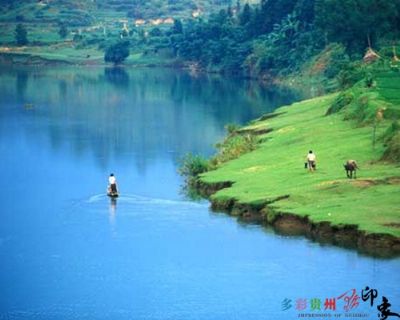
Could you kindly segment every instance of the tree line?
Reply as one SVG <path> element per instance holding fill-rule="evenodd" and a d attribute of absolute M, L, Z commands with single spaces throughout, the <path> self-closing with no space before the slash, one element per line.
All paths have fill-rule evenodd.
<path fill-rule="evenodd" d="M 133 28 L 128 32 L 124 30 L 114 41 L 109 37 L 98 37 L 89 41 L 97 41 L 99 48 L 104 49 L 106 61 L 121 63 L 129 54 L 129 49 L 144 52 L 156 52 L 167 49 L 176 59 L 189 63 L 194 63 L 201 68 L 225 73 L 256 77 L 274 77 L 278 75 L 286 75 L 300 69 L 304 64 L 327 48 L 331 48 L 330 57 L 333 61 L 326 68 L 325 73 L 328 78 L 335 77 L 344 65 L 363 56 L 368 46 L 378 47 L 395 45 L 400 36 L 400 0 L 389 1 L 383 0 L 261 0 L 259 4 L 251 5 L 247 3 L 243 5 L 241 1 L 225 1 L 220 1 L 226 8 L 205 18 L 181 20 L 176 19 L 172 27 Z M 15 31 L 17 44 L 24 45 L 28 41 L 26 31 L 20 24 Z M 65 23 L 59 23 L 59 38 L 65 38 L 68 31 Z M 80 34 L 76 34 L 74 40 L 79 41 Z M 176 4 L 177 0 L 169 3 Z"/>
<path fill-rule="evenodd" d="M 300 69 L 303 64 L 329 46 L 332 48 L 331 57 L 334 61 L 326 70 L 326 77 L 335 77 L 345 63 L 361 57 L 370 44 L 376 47 L 394 43 L 399 38 L 400 14 L 400 1 L 370 0 L 262 0 L 258 5 L 242 4 L 238 1 L 215 13 L 204 19 L 193 19 L 185 21 L 175 20 L 173 27 L 166 31 L 156 27 L 149 32 L 147 40 L 142 31 L 140 40 L 131 41 L 131 47 L 143 46 L 157 50 L 164 48 L 170 49 L 175 57 L 183 61 L 196 63 L 202 68 L 226 73 L 253 76 L 268 76 L 285 75 Z M 115 48 L 121 51 L 121 46 Z"/>
<path fill-rule="evenodd" d="M 370 43 L 377 46 L 398 40 L 400 31 L 400 1 L 366 0 L 262 0 L 259 5 L 252 6 L 247 4 L 242 7 L 238 4 L 234 7 L 230 7 L 210 16 L 208 20 L 191 21 L 186 24 L 181 32 L 174 31 L 170 37 L 170 43 L 176 56 L 185 60 L 199 62 L 203 67 L 210 68 L 217 67 L 225 72 L 255 75 L 264 73 L 274 75 L 292 72 L 331 43 L 337 43 L 337 54 L 342 57 L 357 57 L 363 54 Z"/>

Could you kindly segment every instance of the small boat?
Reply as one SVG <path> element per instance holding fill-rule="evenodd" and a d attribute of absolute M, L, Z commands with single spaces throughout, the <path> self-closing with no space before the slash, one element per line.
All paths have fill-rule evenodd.
<path fill-rule="evenodd" d="M 114 188 L 113 189 L 110 185 L 107 189 L 107 195 L 112 198 L 117 198 L 119 195 L 118 191 L 116 187 Z"/>
<path fill-rule="evenodd" d="M 112 198 L 115 198 L 119 196 L 118 192 L 107 192 L 107 195 Z"/>

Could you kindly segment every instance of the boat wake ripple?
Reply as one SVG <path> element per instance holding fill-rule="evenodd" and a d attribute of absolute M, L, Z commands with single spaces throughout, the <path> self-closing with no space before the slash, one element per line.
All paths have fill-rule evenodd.
<path fill-rule="evenodd" d="M 147 205 L 171 206 L 183 206 L 204 207 L 208 207 L 207 202 L 194 202 L 182 200 L 175 200 L 156 198 L 146 197 L 138 195 L 130 194 L 122 194 L 115 200 L 121 203 Z M 90 197 L 86 202 L 91 203 L 102 202 L 110 198 L 105 194 L 98 194 Z"/>

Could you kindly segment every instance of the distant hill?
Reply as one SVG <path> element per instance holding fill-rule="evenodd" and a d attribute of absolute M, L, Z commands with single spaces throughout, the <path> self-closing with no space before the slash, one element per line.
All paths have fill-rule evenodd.
<path fill-rule="evenodd" d="M 98 48 L 101 42 L 105 42 L 111 39 L 117 39 L 123 30 L 132 30 L 136 27 L 141 27 L 147 30 L 157 26 L 165 29 L 170 27 L 177 19 L 183 21 L 191 19 L 200 19 L 220 10 L 239 5 L 243 6 L 244 0 L 0 0 L 0 46 L 7 49 L 15 45 L 15 31 L 17 24 L 22 24 L 28 31 L 29 46 L 40 46 L 41 54 L 46 46 L 49 50 L 60 49 L 61 44 L 69 48 L 71 40 L 75 41 L 74 49 L 89 49 L 90 46 Z M 62 38 L 58 35 L 61 24 L 66 26 L 66 37 Z M 252 0 L 251 3 L 256 3 L 260 0 Z M 63 51 L 63 56 L 70 54 Z M 92 55 L 91 53 L 87 53 L 83 56 Z M 100 50 L 107 44 L 103 44 Z"/>
<path fill-rule="evenodd" d="M 87 26 L 100 21 L 115 18 L 151 19 L 172 17 L 179 18 L 189 18 L 195 15 L 206 15 L 217 11 L 230 5 L 234 6 L 238 2 L 230 0 L 84 0 L 80 1 L 74 0 L 29 0 L 25 1 L 17 0 L 0 0 L 0 22 L 6 22 L 45 23 L 57 23 L 67 21 L 70 26 Z M 239 0 L 241 4 L 249 1 Z M 259 1 L 253 0 L 252 3 L 256 3 Z"/>
<path fill-rule="evenodd" d="M 68 21 L 68 24 L 72 26 L 87 26 L 94 22 L 95 13 L 98 6 L 94 1 L 79 1 L 73 0 L 69 1 L 59 0 L 53 0 L 34 1 L 36 0 L 20 1 L 17 0 L 11 1 L 0 0 L 0 5 L 1 9 L 0 14 L 0 22 L 14 23 L 12 22 L 44 24 L 53 23 L 58 23 L 64 21 Z"/>

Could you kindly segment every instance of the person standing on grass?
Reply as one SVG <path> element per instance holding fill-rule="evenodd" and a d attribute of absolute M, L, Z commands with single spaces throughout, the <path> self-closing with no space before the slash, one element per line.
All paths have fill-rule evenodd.
<path fill-rule="evenodd" d="M 308 169 L 310 171 L 315 171 L 316 167 L 316 155 L 312 152 L 314 151 L 310 150 L 307 156 L 306 161 L 307 159 Z"/>

